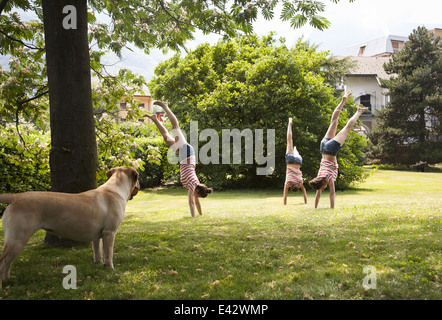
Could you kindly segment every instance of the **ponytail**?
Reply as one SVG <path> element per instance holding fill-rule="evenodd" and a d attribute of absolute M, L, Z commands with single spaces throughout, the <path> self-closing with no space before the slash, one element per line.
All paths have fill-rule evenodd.
<path fill-rule="evenodd" d="M 199 184 L 196 188 L 196 193 L 197 191 L 198 196 L 203 198 L 207 197 L 208 194 L 213 192 L 213 189 L 211 188 L 209 188 L 203 184 Z"/>

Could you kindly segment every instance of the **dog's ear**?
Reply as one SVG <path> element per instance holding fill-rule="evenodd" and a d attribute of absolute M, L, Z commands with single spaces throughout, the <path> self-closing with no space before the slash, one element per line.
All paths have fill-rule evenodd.
<path fill-rule="evenodd" d="M 116 169 L 114 168 L 111 169 L 106 172 L 106 174 L 108 179 L 115 173 Z"/>
<path fill-rule="evenodd" d="M 139 175 L 138 173 L 135 169 L 131 168 L 131 175 L 132 177 L 134 182 L 138 181 L 138 175 Z"/>

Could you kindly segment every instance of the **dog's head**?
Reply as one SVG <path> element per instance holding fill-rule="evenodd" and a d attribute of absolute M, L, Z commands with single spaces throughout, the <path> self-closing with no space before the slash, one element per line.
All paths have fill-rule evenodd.
<path fill-rule="evenodd" d="M 120 173 L 124 173 L 122 174 L 126 175 L 130 182 L 131 188 L 132 191 L 128 200 L 132 200 L 134 196 L 139 192 L 140 186 L 138 179 L 138 173 L 135 169 L 128 167 L 115 167 L 117 168 L 113 168 L 106 172 L 108 179 L 115 174 Z"/>

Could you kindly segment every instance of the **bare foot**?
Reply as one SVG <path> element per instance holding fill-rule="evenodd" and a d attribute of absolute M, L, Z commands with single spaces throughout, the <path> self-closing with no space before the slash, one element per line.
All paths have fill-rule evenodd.
<path fill-rule="evenodd" d="M 350 97 L 352 96 L 352 91 L 348 91 L 344 94 L 343 98 L 345 101 Z"/>
<path fill-rule="evenodd" d="M 164 108 L 168 108 L 168 103 L 166 102 L 161 101 L 157 100 L 152 103 L 155 105 L 157 105 L 163 108 L 164 110 Z"/>
<path fill-rule="evenodd" d="M 157 118 L 156 114 L 155 114 L 146 113 L 142 116 L 147 117 L 153 121 L 157 119 Z"/>

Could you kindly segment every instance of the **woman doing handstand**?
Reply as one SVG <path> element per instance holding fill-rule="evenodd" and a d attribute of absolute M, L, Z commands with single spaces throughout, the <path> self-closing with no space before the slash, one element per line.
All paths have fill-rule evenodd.
<path fill-rule="evenodd" d="M 165 141 L 178 155 L 180 163 L 180 180 L 185 188 L 188 189 L 188 200 L 191 216 L 195 218 L 195 205 L 200 215 L 202 215 L 202 209 L 199 201 L 199 197 L 203 198 L 207 197 L 208 194 L 213 192 L 213 189 L 201 184 L 195 172 L 196 162 L 195 153 L 193 147 L 189 144 L 187 142 L 179 127 L 178 120 L 169 108 L 167 103 L 160 101 L 155 101 L 153 104 L 157 105 L 163 108 L 172 124 L 172 132 L 175 136 L 174 140 L 162 123 L 157 119 L 156 115 L 145 115 L 148 117 L 155 123 Z"/>
<path fill-rule="evenodd" d="M 309 184 L 312 188 L 316 190 L 315 203 L 315 208 L 317 208 L 321 194 L 321 193 L 328 185 L 330 190 L 330 207 L 334 209 L 335 199 L 335 188 L 334 183 L 336 180 L 338 173 L 338 164 L 336 158 L 337 154 L 347 138 L 349 133 L 361 114 L 369 108 L 359 108 L 353 116 L 349 120 L 344 128 L 337 134 L 336 134 L 339 116 L 342 109 L 348 99 L 351 96 L 352 92 L 347 92 L 343 97 L 340 103 L 333 112 L 328 130 L 321 142 L 320 149 L 322 156 L 320 167 L 317 177 L 311 180 Z"/>
<path fill-rule="evenodd" d="M 286 158 L 286 178 L 284 186 L 283 199 L 284 206 L 287 202 L 287 193 L 289 189 L 295 192 L 297 192 L 300 188 L 303 192 L 305 205 L 307 202 L 307 198 L 306 191 L 303 185 L 302 174 L 300 170 L 302 163 L 302 158 L 297 150 L 293 145 L 292 132 L 292 118 L 289 118 L 287 133 L 287 146 L 285 160 Z"/>

